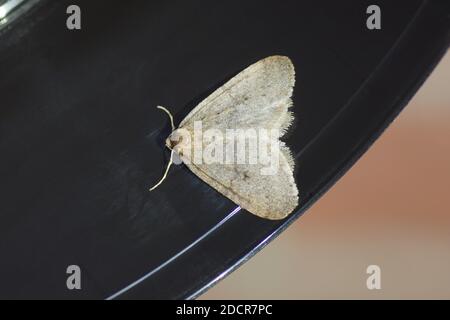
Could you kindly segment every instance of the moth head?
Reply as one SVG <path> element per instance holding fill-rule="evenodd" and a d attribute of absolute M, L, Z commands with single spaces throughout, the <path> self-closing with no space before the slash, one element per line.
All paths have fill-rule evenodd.
<path fill-rule="evenodd" d="M 165 144 L 170 150 L 174 150 L 176 152 L 181 156 L 184 154 L 187 149 L 191 147 L 190 142 L 191 141 L 189 131 L 183 128 L 178 128 L 171 133 L 166 140 Z"/>

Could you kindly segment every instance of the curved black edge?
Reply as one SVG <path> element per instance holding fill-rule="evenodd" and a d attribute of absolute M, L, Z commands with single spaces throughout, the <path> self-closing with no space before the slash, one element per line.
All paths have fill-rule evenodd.
<path fill-rule="evenodd" d="M 14 8 L 12 12 L 8 15 L 7 19 L 9 21 L 3 24 L 0 24 L 0 36 L 7 32 L 18 22 L 23 18 L 27 17 L 28 18 L 30 13 L 37 7 L 47 1 L 48 0 L 28 0 L 23 3 L 19 4 L 17 8 Z"/>
<path fill-rule="evenodd" d="M 426 79 L 445 53 L 450 43 L 450 3 L 446 1 L 425 1 L 423 5 L 419 8 L 415 17 L 390 51 L 367 80 L 363 84 L 344 109 L 306 152 L 314 152 L 331 140 L 337 130 L 348 130 L 350 134 L 354 134 L 354 146 L 345 161 L 336 164 L 327 179 L 323 179 L 307 202 L 294 214 L 279 224 L 275 230 L 271 230 L 263 241 L 252 244 L 252 249 L 244 254 L 236 261 L 228 260 L 229 264 L 225 269 L 217 272 L 215 276 L 199 281 L 195 287 L 189 287 L 189 281 L 185 282 L 186 290 L 174 299 L 191 299 L 196 298 L 239 267 L 274 239 L 302 214 L 343 176 L 382 133 L 406 105 Z M 386 105 L 390 106 L 376 126 L 370 129 L 371 134 L 361 136 L 357 134 L 366 124 L 360 123 L 357 127 L 349 124 L 355 113 L 365 112 L 380 105 Z M 145 281 L 127 291 L 117 298 L 124 299 L 131 299 L 147 297 L 151 297 L 152 288 L 156 285 L 171 285 L 166 281 L 178 279 L 168 279 L 162 273 L 155 282 Z M 196 250 L 204 250 L 218 242 L 213 239 L 224 237 L 223 233 L 233 236 L 233 230 L 227 230 L 225 225 L 221 231 L 211 235 L 212 241 L 199 244 Z M 179 258 L 178 264 L 192 265 L 194 255 L 190 253 Z M 172 274 L 168 265 L 166 274 Z M 415 56 L 409 56 L 410 52 L 415 52 Z M 202 255 L 196 255 L 197 260 Z M 377 99 L 373 100 L 374 95 Z"/>

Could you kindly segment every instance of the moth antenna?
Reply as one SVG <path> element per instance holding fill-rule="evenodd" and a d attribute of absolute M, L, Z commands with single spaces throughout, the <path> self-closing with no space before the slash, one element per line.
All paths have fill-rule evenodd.
<path fill-rule="evenodd" d="M 153 187 L 148 190 L 151 191 L 152 191 L 158 187 L 166 178 L 170 167 L 173 162 L 173 150 L 172 148 L 170 158 L 164 174 L 163 176 L 158 183 L 153 186 Z"/>
<path fill-rule="evenodd" d="M 166 112 L 170 119 L 172 130 L 173 132 L 175 129 L 175 127 L 173 117 L 169 110 L 162 106 L 157 106 L 157 108 L 163 110 L 165 112 Z"/>
<path fill-rule="evenodd" d="M 158 187 L 166 178 L 169 171 L 170 167 L 173 162 L 173 149 L 171 149 L 171 152 L 169 161 L 164 174 L 163 176 L 158 183 L 148 190 L 151 191 L 152 191 Z M 169 117 L 171 124 L 172 131 L 176 130 L 175 129 L 175 127 L 173 117 L 170 111 L 164 107 L 162 106 L 157 106 L 157 108 L 164 111 Z"/>

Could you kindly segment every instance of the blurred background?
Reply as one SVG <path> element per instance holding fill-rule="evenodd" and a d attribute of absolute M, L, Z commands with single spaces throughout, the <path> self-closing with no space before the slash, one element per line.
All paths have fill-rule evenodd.
<path fill-rule="evenodd" d="M 450 56 L 448 52 L 426 82 L 399 116 L 369 150 L 341 180 L 300 218 L 275 240 L 244 265 L 199 298 L 205 299 L 336 299 L 357 298 L 369 299 L 396 298 L 450 299 L 450 84 Z M 373 264 L 381 267 L 381 290 L 368 290 L 366 286 L 366 267 Z"/>

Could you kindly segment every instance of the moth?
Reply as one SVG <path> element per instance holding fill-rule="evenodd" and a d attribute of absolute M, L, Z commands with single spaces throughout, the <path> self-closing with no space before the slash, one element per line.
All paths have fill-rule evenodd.
<path fill-rule="evenodd" d="M 293 118 L 291 97 L 295 83 L 295 70 L 292 62 L 287 56 L 269 56 L 249 66 L 216 90 L 199 104 L 184 118 L 176 130 L 173 121 L 173 117 L 166 108 L 158 106 L 168 114 L 172 124 L 172 132 L 166 140 L 166 145 L 171 151 L 171 157 L 163 178 L 149 190 L 154 190 L 166 178 L 174 153 L 197 176 L 220 193 L 251 213 L 263 218 L 275 220 L 285 218 L 297 207 L 299 199 L 297 186 L 293 175 L 294 161 L 290 150 L 280 139 L 291 125 Z M 277 160 L 270 171 L 270 159 Z M 257 134 L 252 136 L 253 140 L 246 135 L 249 131 Z M 201 128 L 203 139 L 199 138 L 198 128 Z M 256 160 L 249 161 L 250 156 L 256 154 Z"/>

